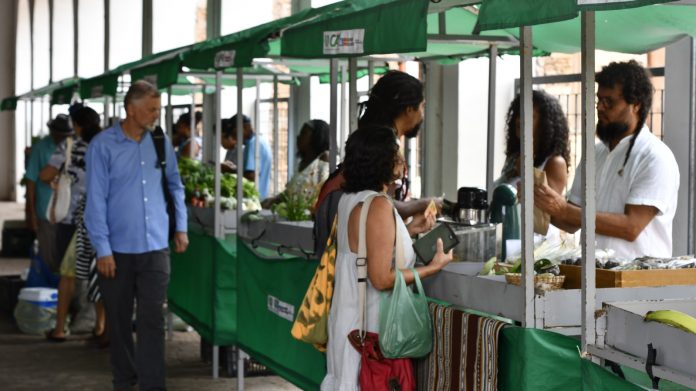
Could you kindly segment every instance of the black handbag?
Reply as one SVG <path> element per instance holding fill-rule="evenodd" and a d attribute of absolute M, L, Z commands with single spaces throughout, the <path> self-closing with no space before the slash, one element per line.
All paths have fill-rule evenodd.
<path fill-rule="evenodd" d="M 176 212 L 173 198 L 167 185 L 166 168 L 166 156 L 165 145 L 166 139 L 163 130 L 160 126 L 156 126 L 152 133 L 152 136 L 157 156 L 158 164 L 162 172 L 162 188 L 166 204 L 166 208 L 169 220 L 169 232 L 168 239 L 172 240 L 176 231 Z"/>

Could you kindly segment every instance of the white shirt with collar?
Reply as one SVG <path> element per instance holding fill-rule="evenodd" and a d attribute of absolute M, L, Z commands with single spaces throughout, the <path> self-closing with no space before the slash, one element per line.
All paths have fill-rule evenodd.
<path fill-rule="evenodd" d="M 644 126 L 638 135 L 622 175 L 620 174 L 628 147 L 632 136 L 624 137 L 612 151 L 602 142 L 595 144 L 596 168 L 596 211 L 623 214 L 625 205 L 650 205 L 658 209 L 658 213 L 632 243 L 622 239 L 597 234 L 596 239 L 597 248 L 615 250 L 615 257 L 630 259 L 643 256 L 672 257 L 672 223 L 677 205 L 679 182 L 679 171 L 677 163 L 671 150 Z M 579 168 L 569 196 L 569 202 L 580 205 L 582 201 L 582 179 Z"/>

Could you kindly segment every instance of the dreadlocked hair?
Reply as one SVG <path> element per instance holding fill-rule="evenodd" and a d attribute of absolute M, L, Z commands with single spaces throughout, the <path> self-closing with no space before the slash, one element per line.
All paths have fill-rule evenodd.
<path fill-rule="evenodd" d="M 424 99 L 422 83 L 414 77 L 404 72 L 392 70 L 383 75 L 373 87 L 370 92 L 368 101 L 363 103 L 364 112 L 359 120 L 359 127 L 364 127 L 368 125 L 377 125 L 393 127 L 395 119 L 409 107 L 418 107 Z"/>
<path fill-rule="evenodd" d="M 651 108 L 654 89 L 650 79 L 651 74 L 634 60 L 626 62 L 613 62 L 602 68 L 601 72 L 596 74 L 595 80 L 600 87 L 611 88 L 617 85 L 621 86 L 623 99 L 630 104 L 635 104 L 639 105 L 637 126 L 630 140 L 629 146 L 626 153 L 622 167 L 619 172 L 621 177 L 637 138 L 644 125 Z"/>
<path fill-rule="evenodd" d="M 538 150 L 534 150 L 534 166 L 539 167 L 547 158 L 558 155 L 564 158 L 568 168 L 570 163 L 569 134 L 568 123 L 558 100 L 546 92 L 538 90 L 533 90 L 532 95 L 533 106 L 538 116 L 538 132 L 535 144 Z M 506 119 L 506 154 L 507 158 L 519 155 L 521 142 L 516 133 L 516 122 L 520 116 L 520 95 L 518 94 L 510 105 Z"/>

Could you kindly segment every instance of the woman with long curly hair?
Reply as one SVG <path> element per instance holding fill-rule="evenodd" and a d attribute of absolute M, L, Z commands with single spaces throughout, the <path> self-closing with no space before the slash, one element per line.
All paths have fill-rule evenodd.
<path fill-rule="evenodd" d="M 534 167 L 544 171 L 546 175 L 549 186 L 559 194 L 563 194 L 568 178 L 568 169 L 570 160 L 568 123 L 558 100 L 546 92 L 535 90 L 532 95 L 533 105 L 533 161 Z M 519 93 L 509 107 L 506 122 L 506 160 L 501 175 L 496 181 L 496 186 L 503 183 L 515 185 L 520 181 L 520 101 Z"/>

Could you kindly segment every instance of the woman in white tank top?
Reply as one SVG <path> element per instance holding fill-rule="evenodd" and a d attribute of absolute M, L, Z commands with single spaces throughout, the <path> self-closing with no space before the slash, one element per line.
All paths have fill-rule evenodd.
<path fill-rule="evenodd" d="M 366 226 L 367 267 L 368 271 L 367 296 L 367 331 L 378 332 L 379 300 L 379 291 L 392 289 L 395 278 L 393 264 L 396 234 L 404 238 L 429 230 L 434 225 L 434 217 L 426 218 L 422 215 L 415 216 L 412 222 L 407 226 L 395 211 L 390 198 L 385 192 L 390 184 L 402 170 L 403 160 L 398 152 L 398 144 L 393 130 L 385 127 L 366 127 L 353 132 L 346 143 L 346 155 L 343 165 L 345 179 L 344 194 L 340 200 L 337 216 L 337 249 L 334 293 L 328 323 L 327 374 L 321 385 L 321 390 L 359 390 L 358 379 L 360 356 L 347 339 L 349 332 L 359 327 L 359 305 L 356 261 L 357 257 L 360 213 L 363 201 L 369 196 L 377 194 L 369 208 Z M 440 241 L 437 254 L 428 265 L 416 268 L 421 278 L 435 274 L 451 260 L 452 255 L 443 253 Z M 415 278 L 409 269 L 414 265 L 415 257 L 410 240 L 402 240 L 407 268 L 402 269 L 406 283 L 411 284 Z"/>

